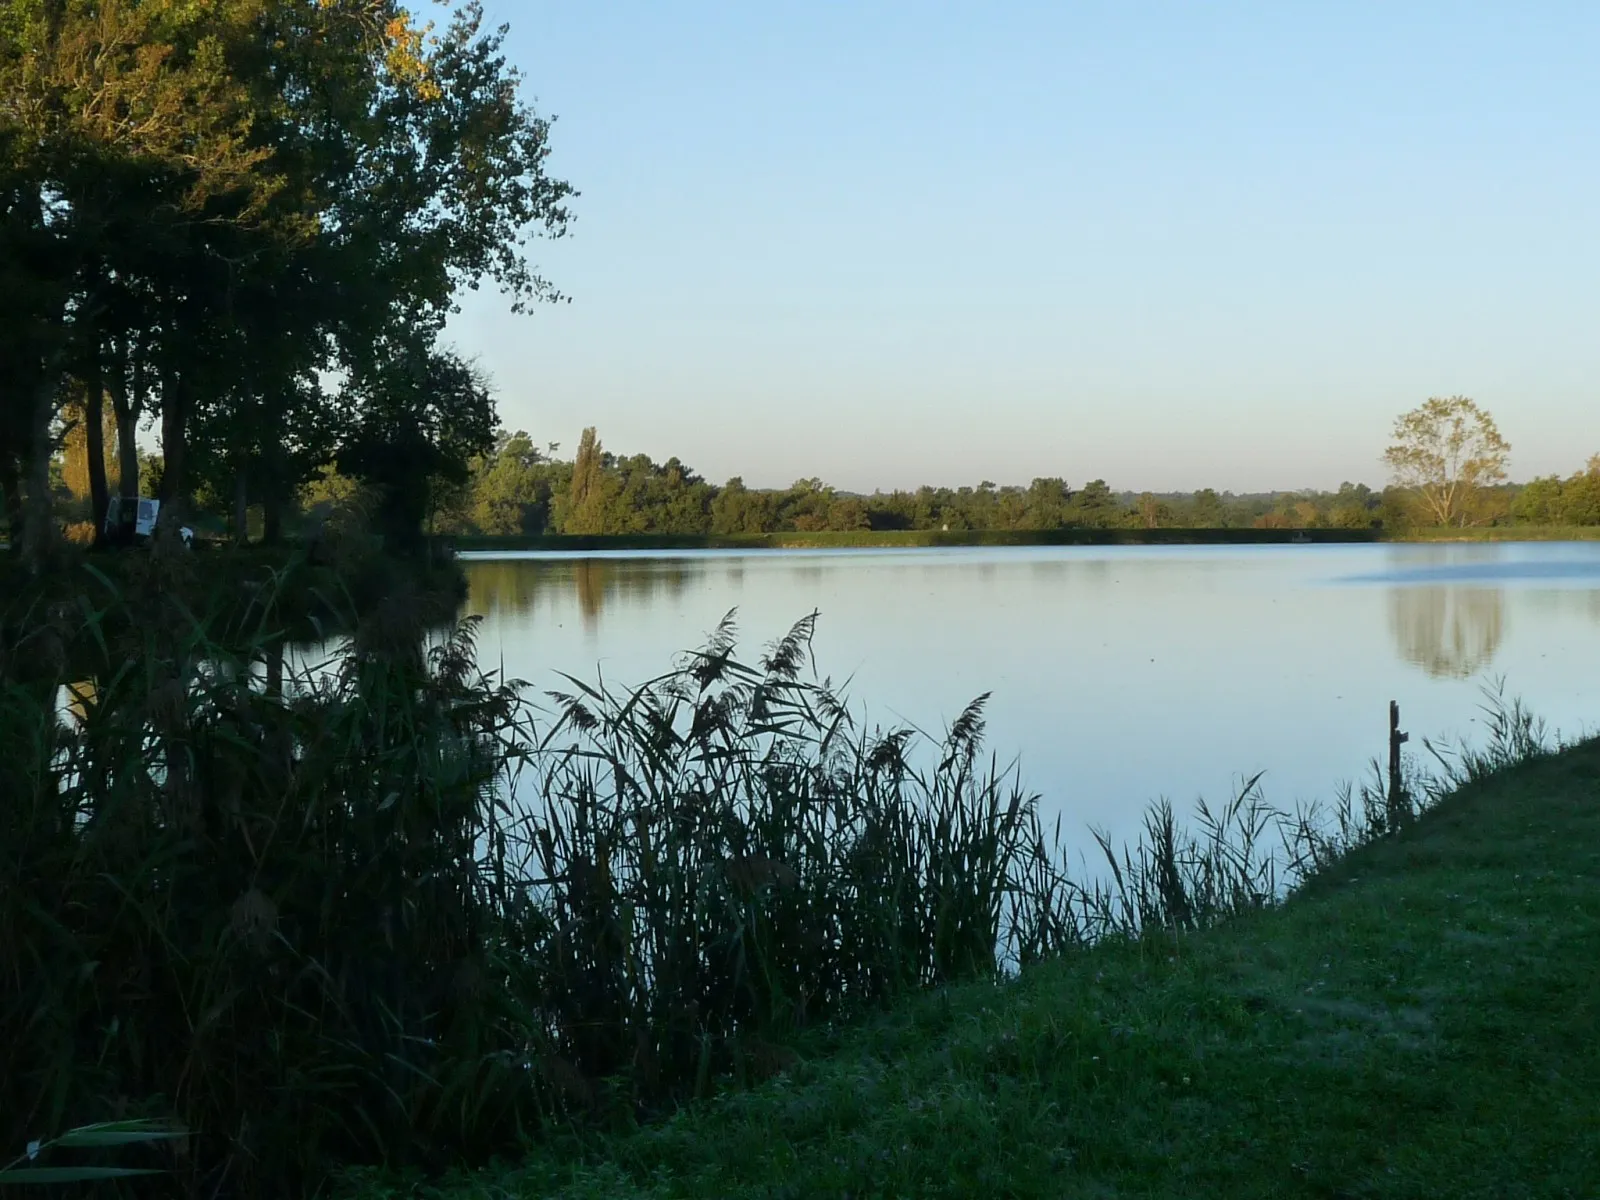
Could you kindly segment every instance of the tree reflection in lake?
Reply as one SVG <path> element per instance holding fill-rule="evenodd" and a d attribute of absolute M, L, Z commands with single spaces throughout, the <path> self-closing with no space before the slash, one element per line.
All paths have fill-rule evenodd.
<path fill-rule="evenodd" d="M 1502 589 L 1447 587 L 1396 587 L 1389 592 L 1389 624 L 1401 656 L 1435 678 L 1469 678 L 1489 667 L 1505 635 L 1504 594 Z"/>
<path fill-rule="evenodd" d="M 575 595 L 585 628 L 596 629 L 606 608 L 622 600 L 643 608 L 660 596 L 677 596 L 703 567 L 696 563 L 671 560 L 593 558 L 542 562 L 534 570 L 526 560 L 488 560 L 463 562 L 468 582 L 468 598 L 463 612 L 488 617 L 529 617 L 541 603 L 553 604 L 570 595 Z"/>
<path fill-rule="evenodd" d="M 1332 782 L 1361 770 L 1392 698 L 1400 702 L 1414 739 L 1471 736 L 1478 727 L 1483 675 L 1501 675 L 1559 729 L 1579 729 L 1596 720 L 1593 684 L 1574 666 L 1600 651 L 1600 544 L 960 548 L 746 553 L 592 554 L 580 604 L 577 558 L 530 552 L 514 558 L 464 558 L 471 586 L 466 610 L 484 615 L 479 647 L 498 668 L 543 690 L 563 671 L 635 683 L 654 677 L 733 609 L 750 645 L 760 645 L 803 613 L 821 610 L 818 669 L 851 679 L 868 713 L 938 728 L 963 696 L 993 690 L 990 725 L 1002 755 L 1020 754 L 1051 809 L 1076 830 L 1099 824 L 1120 840 L 1136 836 L 1141 803 L 1164 793 L 1220 795 L 1239 771 L 1267 768 L 1274 803 L 1327 794 Z M 1163 753 L 1148 753 L 1153 730 Z"/>
<path fill-rule="evenodd" d="M 547 591 L 551 582 L 547 572 L 527 570 L 524 563 L 513 560 L 477 561 L 463 564 L 468 581 L 468 594 L 463 614 L 486 617 L 511 616 L 531 610 L 542 592 Z"/>

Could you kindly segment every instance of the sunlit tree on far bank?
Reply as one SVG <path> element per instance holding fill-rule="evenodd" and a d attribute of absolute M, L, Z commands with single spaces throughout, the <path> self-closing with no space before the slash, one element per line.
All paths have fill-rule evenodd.
<path fill-rule="evenodd" d="M 1394 440 L 1383 456 L 1396 484 L 1415 493 L 1425 517 L 1438 525 L 1468 525 L 1474 511 L 1473 501 L 1479 489 L 1504 482 L 1510 446 L 1501 436 L 1492 417 L 1468 397 L 1454 396 L 1446 398 L 1435 397 L 1397 418 L 1392 435 Z"/>

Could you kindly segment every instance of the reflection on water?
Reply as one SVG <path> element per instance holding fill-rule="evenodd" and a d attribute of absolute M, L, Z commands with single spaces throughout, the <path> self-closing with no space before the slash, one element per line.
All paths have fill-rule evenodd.
<path fill-rule="evenodd" d="M 531 571 L 527 562 L 478 560 L 465 563 L 469 591 L 463 614 L 490 618 L 531 614 L 544 603 L 556 603 L 573 596 L 586 626 L 596 629 L 606 608 L 620 601 L 647 605 L 653 601 L 681 593 L 691 575 L 691 564 L 631 559 L 582 559 L 551 562 Z"/>
<path fill-rule="evenodd" d="M 629 684 L 651 679 L 737 607 L 743 652 L 749 658 L 812 609 L 821 611 L 814 656 L 820 673 L 846 678 L 869 724 L 908 721 L 935 733 L 974 696 L 992 691 L 988 720 L 992 747 L 1003 760 L 1020 754 L 1024 777 L 1069 830 L 1098 824 L 1119 837 L 1133 833 L 1147 800 L 1222 796 L 1241 775 L 1263 770 L 1268 800 L 1284 806 L 1324 796 L 1387 747 L 1387 702 L 1397 700 L 1415 740 L 1474 736 L 1481 681 L 1491 671 L 1559 729 L 1576 734 L 1600 719 L 1600 694 L 1581 665 L 1600 656 L 1600 545 L 1529 545 L 1237 547 L 1064 547 L 630 555 L 468 559 L 469 611 L 485 617 L 479 644 L 510 676 L 548 687 L 557 671 Z"/>
<path fill-rule="evenodd" d="M 1401 586 L 1520 586 L 1536 583 L 1573 586 L 1588 589 L 1600 588 L 1600 554 L 1595 543 L 1483 543 L 1397 544 L 1384 547 L 1384 558 L 1379 569 L 1363 569 L 1343 577 L 1343 583 L 1385 583 Z"/>
<path fill-rule="evenodd" d="M 1485 588 L 1401 587 L 1389 591 L 1389 624 L 1404 660 L 1422 667 L 1430 676 L 1464 679 L 1485 671 L 1492 663 L 1503 638 L 1505 623 L 1505 600 L 1503 590 Z"/>

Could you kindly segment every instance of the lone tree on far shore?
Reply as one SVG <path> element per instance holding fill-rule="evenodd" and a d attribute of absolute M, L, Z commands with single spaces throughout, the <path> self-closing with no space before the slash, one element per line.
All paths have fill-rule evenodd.
<path fill-rule="evenodd" d="M 1500 434 L 1491 415 L 1466 396 L 1435 397 L 1396 419 L 1392 442 L 1382 459 L 1391 470 L 1395 483 L 1416 493 L 1428 517 L 1437 525 L 1468 525 L 1472 499 L 1480 488 L 1505 481 L 1510 446 Z"/>

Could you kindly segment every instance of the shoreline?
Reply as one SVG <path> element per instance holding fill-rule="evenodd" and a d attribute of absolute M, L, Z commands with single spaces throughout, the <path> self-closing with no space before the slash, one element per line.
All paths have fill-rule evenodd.
<path fill-rule="evenodd" d="M 1461 785 L 1397 834 L 1357 847 L 1329 864 L 1283 903 L 1232 917 L 1203 930 L 1108 940 L 1033 966 L 1012 982 L 961 984 L 907 997 L 864 1021 L 804 1034 L 780 1079 L 685 1108 L 663 1122 L 535 1142 L 522 1162 L 444 1177 L 426 1191 L 439 1200 L 491 1197 L 910 1195 L 1372 1196 L 1589 1194 L 1600 1160 L 1591 1107 L 1600 1061 L 1591 1023 L 1600 972 L 1600 739 L 1528 758 Z M 356 1171 L 341 1193 L 367 1200 L 407 1193 L 392 1176 Z"/>
<path fill-rule="evenodd" d="M 1040 531 L 832 531 L 731 535 L 627 534 L 617 535 L 441 536 L 435 542 L 459 553 L 483 554 L 525 552 L 692 550 L 915 549 L 977 547 L 1225 545 L 1326 545 L 1520 542 L 1582 542 L 1600 540 L 1600 527 L 1529 527 L 1456 530 L 1426 530 L 1390 537 L 1377 530 L 1301 529 L 1075 529 Z"/>

